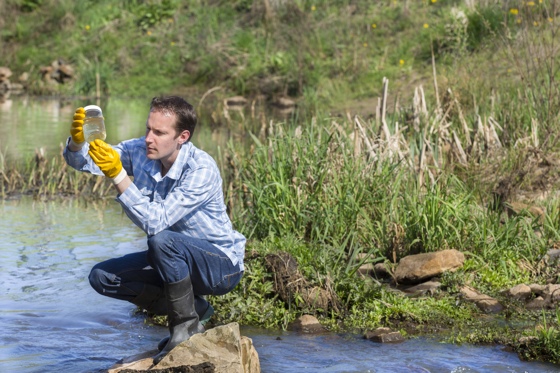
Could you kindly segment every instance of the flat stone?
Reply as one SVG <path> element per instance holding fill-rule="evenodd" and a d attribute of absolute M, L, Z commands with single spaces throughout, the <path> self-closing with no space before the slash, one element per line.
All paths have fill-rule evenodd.
<path fill-rule="evenodd" d="M 372 331 L 367 332 L 363 337 L 374 342 L 383 343 L 399 343 L 405 341 L 405 340 L 401 333 L 397 331 L 392 331 L 390 328 L 382 327 Z"/>
<path fill-rule="evenodd" d="M 506 291 L 506 294 L 514 298 L 515 299 L 521 300 L 525 300 L 529 299 L 532 295 L 532 293 L 531 289 L 528 285 L 524 284 L 520 284 L 511 288 Z"/>
<path fill-rule="evenodd" d="M 542 295 L 546 289 L 546 285 L 535 284 L 531 284 L 529 285 L 528 285 L 531 290 L 531 292 L 538 295 Z"/>
<path fill-rule="evenodd" d="M 410 296 L 418 296 L 426 294 L 432 294 L 438 289 L 441 287 L 441 282 L 435 281 L 428 281 L 423 283 L 403 289 L 403 292 Z"/>
<path fill-rule="evenodd" d="M 468 286 L 464 286 L 460 291 L 464 298 L 468 301 L 474 302 L 477 307 L 482 311 L 486 313 L 497 313 L 503 310 L 503 306 L 495 299 L 487 295 L 483 294 Z"/>

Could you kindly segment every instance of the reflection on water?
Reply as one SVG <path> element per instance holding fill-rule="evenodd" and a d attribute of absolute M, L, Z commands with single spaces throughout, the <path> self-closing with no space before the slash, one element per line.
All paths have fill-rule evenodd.
<path fill-rule="evenodd" d="M 145 249 L 145 236 L 122 213 L 118 204 L 112 200 L 90 203 L 72 200 L 43 202 L 33 201 L 29 198 L 0 201 L 0 237 L 0 278 L 3 290 L 0 294 L 0 372 L 96 372 L 108 368 L 121 358 L 154 349 L 160 339 L 167 334 L 166 328 L 146 325 L 143 318 L 134 314 L 134 305 L 97 295 L 88 285 L 87 276 L 91 267 L 99 261 Z M 244 327 L 241 333 L 252 338 L 260 357 L 262 371 L 266 373 L 305 372 L 559 372 L 559 368 L 549 364 L 521 362 L 515 354 L 504 352 L 498 347 L 453 346 L 425 340 L 413 340 L 397 345 L 376 344 L 356 336 L 323 335 L 310 336 L 278 331 L 268 331 Z"/>
<path fill-rule="evenodd" d="M 58 99 L 30 99 L 22 97 L 12 99 L 0 104 L 0 154 L 10 161 L 26 160 L 35 154 L 35 149 L 44 148 L 47 157 L 58 154 L 62 145 L 68 137 L 74 112 L 77 107 L 84 106 L 93 103 L 88 101 L 62 101 Z M 122 99 L 112 98 L 106 102 L 99 103 L 103 110 L 107 134 L 106 142 L 114 144 L 127 139 L 143 136 L 145 132 L 145 125 L 151 99 Z M 200 119 L 193 138 L 195 145 L 216 157 L 218 147 L 225 147 L 228 141 L 234 136 L 242 136 L 241 130 L 232 134 L 227 127 L 211 128 L 206 119 Z"/>

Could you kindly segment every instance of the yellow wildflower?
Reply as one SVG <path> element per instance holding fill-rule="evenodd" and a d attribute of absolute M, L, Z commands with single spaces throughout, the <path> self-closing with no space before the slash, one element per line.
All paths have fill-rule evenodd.
<path fill-rule="evenodd" d="M 429 24 L 426 23 L 422 26 L 425 28 L 429 28 Z"/>
<path fill-rule="evenodd" d="M 311 8 L 312 11 L 315 11 L 316 10 L 316 6 L 314 4 Z"/>
<path fill-rule="evenodd" d="M 436 3 L 438 1 L 436 0 L 431 0 L 432 3 Z"/>
<path fill-rule="evenodd" d="M 90 30 L 90 25 L 86 25 L 85 28 L 85 30 Z"/>
<path fill-rule="evenodd" d="M 371 23 L 371 27 L 374 29 L 378 27 L 377 26 L 374 22 L 372 25 Z"/>
<path fill-rule="evenodd" d="M 403 66 L 405 62 L 402 58 L 401 60 L 400 58 L 399 63 L 402 67 Z"/>
<path fill-rule="evenodd" d="M 367 43 L 363 43 L 363 46 L 366 47 L 369 45 Z"/>
<path fill-rule="evenodd" d="M 510 11 L 511 14 L 516 15 L 519 13 L 518 9 L 516 8 L 511 8 Z"/>
<path fill-rule="evenodd" d="M 535 4 L 535 2 L 533 1 L 528 1 L 527 4 L 527 6 L 534 6 Z"/>
<path fill-rule="evenodd" d="M 534 26 L 538 26 L 540 24 L 536 21 L 534 21 L 533 24 Z"/>

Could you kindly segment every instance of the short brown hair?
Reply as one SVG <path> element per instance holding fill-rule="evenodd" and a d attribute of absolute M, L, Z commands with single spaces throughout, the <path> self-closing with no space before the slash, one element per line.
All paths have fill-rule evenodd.
<path fill-rule="evenodd" d="M 197 116 L 193 106 L 181 97 L 177 96 L 161 96 L 159 97 L 154 97 L 151 102 L 150 111 L 159 112 L 168 112 L 176 115 L 176 120 L 175 127 L 177 136 L 186 130 L 190 132 L 189 141 L 192 137 L 197 123 Z"/>

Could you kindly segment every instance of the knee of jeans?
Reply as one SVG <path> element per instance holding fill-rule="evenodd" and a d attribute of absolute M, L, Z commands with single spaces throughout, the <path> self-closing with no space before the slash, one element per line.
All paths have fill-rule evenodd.
<path fill-rule="evenodd" d="M 102 279 L 105 275 L 105 271 L 102 270 L 94 267 L 91 271 L 88 278 L 91 286 L 94 290 L 100 294 L 104 294 L 104 289 L 102 281 Z"/>
<path fill-rule="evenodd" d="M 170 236 L 169 231 L 163 231 L 148 238 L 148 262 L 153 266 L 153 260 L 158 257 L 161 252 L 166 250 L 169 244 L 170 240 Z"/>
<path fill-rule="evenodd" d="M 159 249 L 166 246 L 169 242 L 170 238 L 170 232 L 166 230 L 164 230 L 159 233 L 148 238 L 148 247 L 151 248 L 155 249 Z"/>

